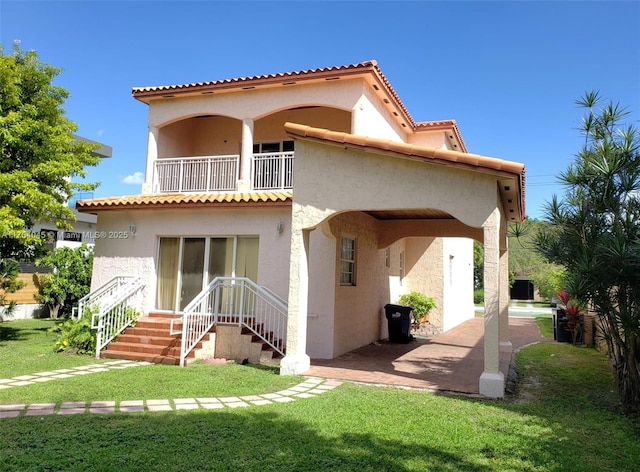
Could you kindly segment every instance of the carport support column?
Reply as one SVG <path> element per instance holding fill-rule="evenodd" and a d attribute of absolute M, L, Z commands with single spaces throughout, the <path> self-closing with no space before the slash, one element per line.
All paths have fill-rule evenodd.
<path fill-rule="evenodd" d="M 288 308 L 286 354 L 280 364 L 280 375 L 298 375 L 310 369 L 310 359 L 306 352 L 309 269 L 308 265 L 309 257 L 309 242 L 310 230 L 305 230 L 295 227 L 295 212 L 292 224 L 291 251 L 290 256 L 290 275 Z"/>
<path fill-rule="evenodd" d="M 509 291 L 508 252 L 507 248 L 500 251 L 500 319 L 499 328 L 500 352 L 512 353 L 512 344 L 509 338 L 509 316 L 508 311 L 510 298 Z"/>
<path fill-rule="evenodd" d="M 254 122 L 252 118 L 244 118 L 242 122 L 241 148 L 240 163 L 240 173 L 238 183 L 238 191 L 245 192 L 251 190 L 251 164 L 253 153 Z"/>
<path fill-rule="evenodd" d="M 485 302 L 484 325 L 484 370 L 479 379 L 479 394 L 493 398 L 502 398 L 504 394 L 504 376 L 500 370 L 500 354 L 499 350 L 500 334 L 500 311 L 501 307 L 500 300 L 501 291 L 500 276 L 500 247 L 499 243 L 500 233 L 500 210 L 496 207 L 483 225 L 484 241 L 484 286 Z"/>

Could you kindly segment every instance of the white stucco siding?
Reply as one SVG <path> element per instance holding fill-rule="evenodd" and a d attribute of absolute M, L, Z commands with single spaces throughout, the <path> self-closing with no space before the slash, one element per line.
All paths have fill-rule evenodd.
<path fill-rule="evenodd" d="M 410 135 L 408 139 L 408 143 L 419 145 L 440 149 L 449 149 L 448 141 L 446 140 L 445 131 L 435 131 L 433 132 L 418 132 Z"/>
<path fill-rule="evenodd" d="M 442 165 L 333 146 L 298 140 L 296 146 L 296 158 L 294 168 L 295 194 L 293 199 L 306 208 L 313 207 L 314 211 L 305 211 L 301 216 L 305 227 L 313 227 L 334 213 L 354 209 L 380 210 L 389 209 L 414 209 L 437 208 L 446 212 L 469 226 L 480 227 L 495 207 L 497 190 L 495 176 Z"/>
<path fill-rule="evenodd" d="M 325 235 L 318 229 L 310 233 L 310 264 L 308 306 L 307 347 L 307 353 L 311 358 L 324 359 L 333 359 L 335 298 L 335 280 L 336 239 Z"/>
<path fill-rule="evenodd" d="M 354 107 L 352 115 L 352 134 L 378 138 L 379 139 L 388 139 L 394 141 L 402 142 L 406 141 L 406 135 L 408 131 L 403 132 L 391 115 L 380 103 L 378 98 L 371 95 L 370 88 L 365 86 L 362 91 L 362 95 Z"/>
<path fill-rule="evenodd" d="M 443 321 L 442 330 L 446 331 L 475 316 L 473 300 L 473 240 L 465 238 L 442 238 L 443 244 L 442 260 L 443 270 Z"/>
<path fill-rule="evenodd" d="M 149 126 L 161 126 L 186 117 L 202 115 L 221 115 L 239 119 L 248 118 L 258 119 L 277 111 L 292 108 L 303 105 L 316 105 L 333 107 L 347 111 L 352 110 L 362 93 L 362 80 L 345 80 L 341 81 L 320 82 L 306 85 L 286 86 L 279 85 L 275 87 L 238 92 L 224 93 L 195 97 L 154 100 L 149 107 Z"/>
<path fill-rule="evenodd" d="M 145 279 L 145 312 L 152 310 L 155 304 L 156 282 L 156 261 L 159 236 L 209 237 L 220 236 L 253 235 L 259 237 L 258 283 L 268 287 L 286 301 L 289 287 L 289 262 L 291 218 L 289 207 L 278 208 L 239 209 L 157 210 L 117 211 L 104 212 L 99 215 L 97 230 L 107 236 L 96 241 L 92 290 L 103 284 L 116 275 L 137 275 Z M 124 238 L 116 237 L 128 231 L 131 223 L 136 225 L 136 236 Z M 282 233 L 278 233 L 277 226 L 281 220 L 284 226 Z"/>

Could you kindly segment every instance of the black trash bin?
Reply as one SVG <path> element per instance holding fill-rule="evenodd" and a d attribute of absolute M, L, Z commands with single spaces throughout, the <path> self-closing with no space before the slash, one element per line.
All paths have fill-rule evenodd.
<path fill-rule="evenodd" d="M 388 304 L 384 307 L 387 320 L 388 320 L 389 342 L 392 343 L 409 343 L 414 337 L 410 334 L 411 322 L 411 314 L 413 310 L 413 307 L 392 304 Z"/>
<path fill-rule="evenodd" d="M 553 314 L 554 338 L 557 342 L 561 342 L 572 343 L 572 337 L 571 333 L 567 328 L 567 322 L 565 309 L 557 308 L 552 310 Z"/>

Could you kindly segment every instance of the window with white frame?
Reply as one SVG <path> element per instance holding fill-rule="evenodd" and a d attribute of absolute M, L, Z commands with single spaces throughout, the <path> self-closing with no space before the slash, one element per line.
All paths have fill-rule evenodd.
<path fill-rule="evenodd" d="M 340 264 L 340 285 L 355 285 L 356 253 L 356 242 L 354 238 L 348 237 L 341 237 Z"/>

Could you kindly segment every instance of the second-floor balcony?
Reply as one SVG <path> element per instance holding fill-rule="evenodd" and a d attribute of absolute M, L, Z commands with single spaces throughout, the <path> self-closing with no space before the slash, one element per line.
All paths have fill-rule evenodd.
<path fill-rule="evenodd" d="M 222 156 L 210 156 L 163 158 L 159 159 L 155 162 L 153 183 L 153 191 L 158 193 L 173 192 L 202 192 L 235 191 L 238 187 L 240 160 L 240 155 L 226 155 Z M 252 155 L 250 183 L 252 191 L 293 189 L 293 152 L 280 152 L 278 153 L 260 153 Z"/>

